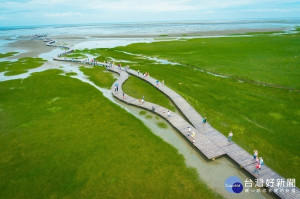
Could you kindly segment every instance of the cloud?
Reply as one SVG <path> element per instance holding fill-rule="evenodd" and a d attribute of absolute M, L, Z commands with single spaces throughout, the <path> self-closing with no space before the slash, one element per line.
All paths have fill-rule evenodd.
<path fill-rule="evenodd" d="M 41 23 L 74 23 L 71 17 L 80 17 L 81 23 L 90 22 L 96 22 L 140 21 L 193 20 L 210 19 L 211 17 L 220 18 L 229 18 L 234 19 L 238 18 L 257 17 L 267 18 L 280 16 L 287 17 L 296 16 L 300 17 L 300 4 L 299 0 L 83 0 L 1 0 L 0 13 L 1 24 L 8 18 L 7 22 L 40 24 Z M 18 19 L 22 18 L 22 22 Z"/>
<path fill-rule="evenodd" d="M 32 0 L 28 1 L 23 1 L 19 2 L 13 1 L 4 1 L 1 5 L 2 8 L 11 9 L 11 10 L 26 9 L 36 10 L 37 9 L 47 9 L 51 8 L 58 9 L 64 8 L 69 10 L 72 9 L 80 10 L 78 9 L 94 11 L 98 10 L 115 11 L 121 11 L 128 12 L 132 11 L 141 12 L 158 12 L 181 11 L 210 10 L 223 9 L 244 6 L 252 6 L 269 5 L 271 6 L 275 4 L 297 4 L 297 0 L 85 0 L 84 3 L 80 0 L 49 0 L 45 1 L 41 0 Z"/>

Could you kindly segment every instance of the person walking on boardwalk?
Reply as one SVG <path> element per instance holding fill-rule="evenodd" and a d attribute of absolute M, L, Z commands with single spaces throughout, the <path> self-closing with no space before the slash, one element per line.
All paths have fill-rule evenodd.
<path fill-rule="evenodd" d="M 203 124 L 205 125 L 207 121 L 206 117 L 204 117 L 203 120 Z"/>
<path fill-rule="evenodd" d="M 255 160 L 258 164 L 259 162 L 259 160 L 258 155 Z"/>
<path fill-rule="evenodd" d="M 259 168 L 260 170 L 263 165 L 264 164 L 263 159 L 261 156 L 259 159 L 260 168 Z"/>
<path fill-rule="evenodd" d="M 122 95 L 123 99 L 125 98 L 125 94 L 124 91 Z"/>
<path fill-rule="evenodd" d="M 188 126 L 188 131 L 187 136 L 190 136 L 191 130 L 190 126 L 189 128 Z"/>
<path fill-rule="evenodd" d="M 115 87 L 115 92 L 119 91 L 118 90 L 118 84 L 116 82 Z"/>
<path fill-rule="evenodd" d="M 159 86 L 159 81 L 157 79 L 156 82 L 157 86 Z"/>
<path fill-rule="evenodd" d="M 232 131 L 231 130 L 228 136 L 228 140 L 230 143 L 233 135 Z"/>
<path fill-rule="evenodd" d="M 167 116 L 170 117 L 171 117 L 170 112 L 168 109 Z"/>
<path fill-rule="evenodd" d="M 138 71 L 138 77 L 140 73 L 140 72 L 138 69 L 137 73 Z"/>
<path fill-rule="evenodd" d="M 144 95 L 141 100 L 141 103 L 144 103 Z"/>
<path fill-rule="evenodd" d="M 195 137 L 196 135 L 194 131 L 193 131 L 191 136 L 193 144 L 194 142 L 195 144 Z"/>
<path fill-rule="evenodd" d="M 260 171 L 259 171 L 261 167 L 261 166 L 258 162 L 255 167 L 254 173 L 258 172 L 256 173 L 260 174 Z"/>
<path fill-rule="evenodd" d="M 156 107 L 152 106 L 152 111 L 155 112 L 155 108 Z"/>
<path fill-rule="evenodd" d="M 256 160 L 256 158 L 258 155 L 258 151 L 256 150 L 254 150 L 253 159 Z"/>

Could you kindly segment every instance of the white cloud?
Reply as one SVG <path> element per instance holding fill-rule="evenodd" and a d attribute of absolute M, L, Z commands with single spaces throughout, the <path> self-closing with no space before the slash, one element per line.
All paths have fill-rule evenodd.
<path fill-rule="evenodd" d="M 211 10 L 231 8 L 234 7 L 255 5 L 258 6 L 264 4 L 268 4 L 272 5 L 278 3 L 286 4 L 289 3 L 296 3 L 296 0 L 84 0 L 84 2 L 81 0 L 29 0 L 31 1 L 23 2 L 7 1 L 2 3 L 0 7 L 5 8 L 20 10 L 24 10 L 47 9 L 50 7 L 55 9 L 60 8 L 64 8 L 68 10 L 73 11 L 71 9 L 93 10 L 94 11 L 98 10 L 115 11 L 131 11 L 150 12 L 173 11 L 178 11 Z"/>
<path fill-rule="evenodd" d="M 256 16 L 261 17 L 277 17 L 278 13 L 285 17 L 296 16 L 300 17 L 300 4 L 299 0 L 83 0 L 26 0 L 22 1 L 8 0 L 1 0 L 0 13 L 5 16 L 0 17 L 1 23 L 3 23 L 5 18 L 9 18 L 12 21 L 18 22 L 20 18 L 29 23 L 57 23 L 58 20 L 62 23 L 73 22 L 70 17 L 80 16 L 81 22 L 91 22 L 124 21 L 179 20 L 209 19 L 210 17 L 219 18 L 239 18 Z M 67 18 L 62 22 L 62 18 Z"/>

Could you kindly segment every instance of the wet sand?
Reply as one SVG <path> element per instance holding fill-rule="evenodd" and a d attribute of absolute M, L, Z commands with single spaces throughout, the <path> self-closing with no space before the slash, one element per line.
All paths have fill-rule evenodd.
<path fill-rule="evenodd" d="M 79 35 L 81 34 L 75 35 L 54 35 L 52 36 L 59 40 L 61 39 L 64 40 L 64 39 L 71 40 L 82 40 L 96 38 L 145 38 L 166 37 L 175 37 L 196 36 L 224 36 L 234 34 L 241 34 L 257 32 L 267 32 L 282 31 L 287 30 L 284 28 L 276 28 L 271 29 L 244 29 L 226 30 L 206 31 L 185 32 L 176 33 L 168 34 L 160 33 L 162 34 L 127 34 L 113 34 L 107 35 L 103 34 L 99 34 Z"/>
<path fill-rule="evenodd" d="M 20 53 L 12 57 L 9 57 L 7 58 L 8 60 L 13 59 L 18 59 L 24 57 L 38 57 L 39 54 L 48 52 L 52 50 L 54 50 L 44 44 L 46 43 L 40 40 L 20 40 L 18 41 L 7 44 L 7 51 L 10 52 L 20 52 Z"/>
<path fill-rule="evenodd" d="M 59 42 L 63 42 L 78 49 L 89 48 L 110 48 L 118 46 L 125 46 L 132 43 L 147 42 L 151 42 L 159 40 L 169 40 L 183 38 L 212 37 L 232 36 L 232 34 L 242 34 L 254 32 L 264 32 L 283 31 L 287 29 L 281 28 L 275 29 L 240 29 L 232 30 L 210 31 L 184 32 L 165 35 L 162 33 L 161 35 L 145 34 L 137 35 L 131 34 L 114 34 L 110 35 L 100 34 L 77 35 L 71 34 L 48 35 L 49 38 L 53 38 Z M 17 41 L 6 44 L 5 47 L 7 52 L 20 52 L 16 56 L 5 58 L 8 60 L 13 60 L 18 59 L 24 57 L 36 57 L 42 53 L 46 53 L 54 49 L 46 46 L 44 41 L 40 40 L 33 40 L 29 37 L 19 37 Z"/>

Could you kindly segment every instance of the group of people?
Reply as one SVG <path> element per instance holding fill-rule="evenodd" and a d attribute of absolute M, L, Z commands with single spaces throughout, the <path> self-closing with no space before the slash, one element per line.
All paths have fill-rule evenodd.
<path fill-rule="evenodd" d="M 124 69 L 126 72 L 130 69 L 129 65 L 128 65 L 124 67 Z"/>
<path fill-rule="evenodd" d="M 256 173 L 260 174 L 260 171 L 262 167 L 262 165 L 264 165 L 263 159 L 262 157 L 258 157 L 258 151 L 256 150 L 254 150 L 253 159 L 254 159 L 256 163 L 254 171 L 254 173 Z M 191 138 L 189 139 L 193 142 L 191 143 L 195 143 L 196 133 L 193 131 L 192 131 L 191 127 L 188 127 L 187 136 Z M 233 134 L 231 130 L 228 135 L 228 141 L 231 142 L 232 142 L 232 140 Z M 206 117 L 204 117 L 202 121 L 203 125 L 205 125 L 207 121 Z M 167 112 L 167 117 L 171 117 L 171 114 L 169 110 Z M 144 73 L 143 75 L 144 77 L 148 77 L 149 75 L 149 73 Z M 115 84 L 115 91 L 118 91 L 118 84 Z M 138 100 L 142 103 L 144 103 L 144 95 L 141 100 Z M 152 106 L 152 111 L 155 112 L 155 108 L 156 107 Z M 129 70 L 129 66 L 125 66 L 125 72 L 128 68 Z M 156 82 L 157 86 L 159 85 L 159 81 L 157 79 Z M 125 98 L 125 94 L 123 92 L 123 98 Z M 138 69 L 138 76 L 140 72 Z M 120 63 L 118 66 L 121 67 Z M 162 82 L 164 85 L 164 80 Z M 165 111 L 162 112 L 165 113 Z"/>
<path fill-rule="evenodd" d="M 193 131 L 192 133 L 191 128 L 189 125 L 187 135 L 190 139 L 192 142 L 193 143 L 195 143 L 196 133 Z M 207 121 L 206 117 L 205 116 L 202 120 L 203 125 L 205 125 Z"/>
<path fill-rule="evenodd" d="M 114 63 L 110 61 L 104 61 L 105 66 L 108 68 L 112 68 L 114 65 Z"/>
<path fill-rule="evenodd" d="M 196 132 L 195 134 L 194 130 L 192 133 L 191 131 L 191 127 L 188 127 L 188 131 L 187 136 L 191 138 L 189 139 L 193 142 L 191 143 L 195 143 Z"/>
<path fill-rule="evenodd" d="M 171 118 L 171 113 L 168 109 L 167 114 L 168 119 L 170 116 Z M 165 112 L 167 111 L 163 110 L 163 114 L 167 113 Z"/>
<path fill-rule="evenodd" d="M 258 151 L 256 150 L 254 150 L 253 156 L 253 160 L 254 159 L 256 163 L 255 166 L 254 173 L 256 173 L 260 174 L 260 170 L 261 170 L 263 163 L 264 165 L 263 159 L 262 157 L 258 157 Z M 232 131 L 230 131 L 228 136 L 228 140 L 230 143 L 233 135 Z"/>
<path fill-rule="evenodd" d="M 263 159 L 262 157 L 258 157 L 258 151 L 256 150 L 254 150 L 253 156 L 253 160 L 254 159 L 256 163 L 255 166 L 254 173 L 256 173 L 260 174 L 260 170 L 261 170 L 263 163 L 264 165 Z M 230 143 L 233 135 L 232 131 L 230 131 L 228 136 L 228 140 Z"/>
<path fill-rule="evenodd" d="M 85 62 L 89 63 L 93 65 L 97 65 L 98 63 L 98 61 L 97 60 L 92 58 L 92 59 L 87 58 L 86 57 Z M 72 59 L 73 61 L 73 58 Z"/>
<path fill-rule="evenodd" d="M 261 156 L 259 159 L 258 155 L 258 151 L 256 150 L 254 150 L 253 159 L 254 159 L 256 163 L 254 171 L 254 173 L 258 172 L 256 173 L 260 174 L 260 171 L 262 167 L 262 165 L 264 165 L 263 159 Z"/>
<path fill-rule="evenodd" d="M 144 79 L 146 77 L 150 77 L 149 73 L 147 72 L 143 74 Z"/>
<path fill-rule="evenodd" d="M 143 78 L 150 77 L 150 74 L 148 72 L 142 73 L 139 71 L 141 70 L 137 70 L 137 73 L 139 77 L 140 73 L 143 75 Z M 159 80 L 156 80 L 156 85 L 159 86 Z M 163 86 L 165 83 L 163 79 L 161 83 Z M 127 71 L 126 68 L 125 71 Z"/>
<path fill-rule="evenodd" d="M 159 80 L 156 80 L 156 85 L 159 86 Z M 162 80 L 161 85 L 164 85 L 164 80 Z"/>

